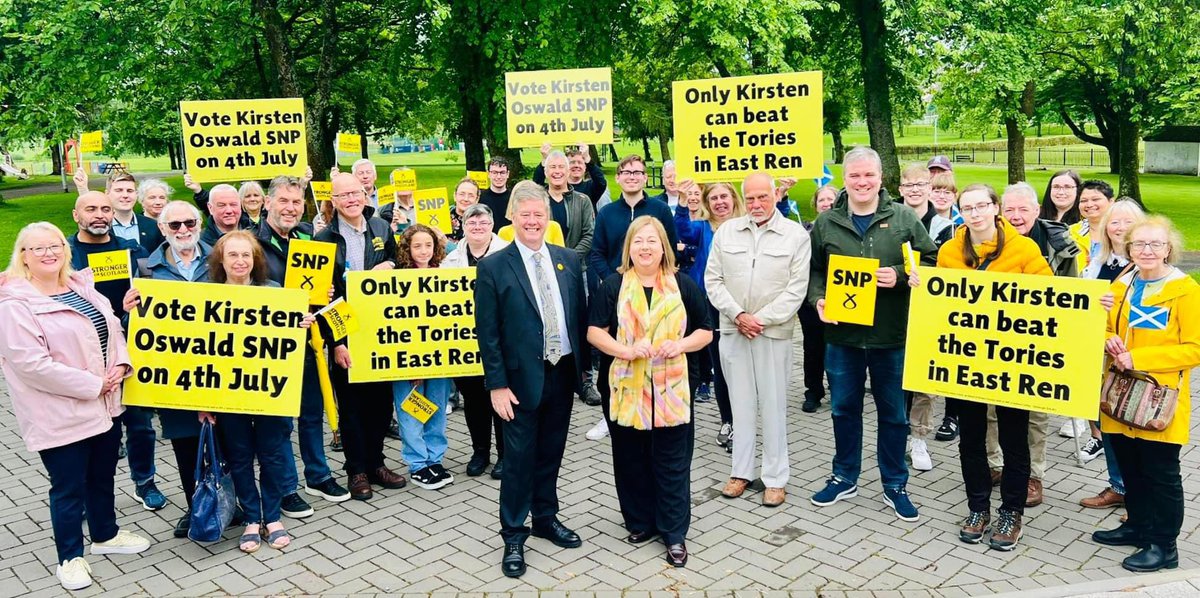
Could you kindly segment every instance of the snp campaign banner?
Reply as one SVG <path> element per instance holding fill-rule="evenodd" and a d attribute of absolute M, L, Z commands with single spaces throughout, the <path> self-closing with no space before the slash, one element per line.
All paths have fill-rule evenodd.
<path fill-rule="evenodd" d="M 1109 289 L 1105 281 L 969 270 L 921 267 L 921 285 L 912 291 L 905 352 L 903 387 L 908 390 L 1078 418 L 1094 419 L 1098 412 L 1103 371 L 1106 312 L 1098 301 Z"/>
<path fill-rule="evenodd" d="M 509 148 L 539 147 L 546 142 L 556 145 L 583 143 L 594 144 L 612 144 L 613 134 L 611 68 L 589 68 L 581 69 L 511 72 L 505 74 L 505 88 Z"/>
<path fill-rule="evenodd" d="M 180 110 L 186 169 L 197 183 L 268 179 L 281 175 L 303 176 L 307 167 L 306 118 L 303 98 L 283 98 L 281 99 L 180 101 Z"/>

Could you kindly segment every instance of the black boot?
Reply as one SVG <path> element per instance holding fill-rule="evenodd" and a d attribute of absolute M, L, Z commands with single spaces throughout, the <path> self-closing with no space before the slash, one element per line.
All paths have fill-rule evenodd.
<path fill-rule="evenodd" d="M 1113 530 L 1101 530 L 1097 531 L 1092 534 L 1092 540 L 1097 543 L 1110 546 L 1133 546 L 1142 547 L 1145 543 L 1140 532 L 1128 524 L 1124 524 Z"/>
<path fill-rule="evenodd" d="M 1178 567 L 1178 553 L 1176 545 L 1172 543 L 1168 545 L 1149 543 L 1145 547 L 1122 561 L 1123 568 L 1133 572 L 1154 572 L 1163 569 L 1174 569 Z"/>

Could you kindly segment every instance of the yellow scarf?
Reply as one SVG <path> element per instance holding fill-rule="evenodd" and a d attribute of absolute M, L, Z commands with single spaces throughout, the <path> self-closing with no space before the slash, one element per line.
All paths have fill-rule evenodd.
<path fill-rule="evenodd" d="M 641 358 L 630 361 L 615 358 L 609 371 L 610 397 L 610 413 L 615 423 L 640 430 L 648 430 L 654 427 L 670 427 L 689 423 L 691 416 L 687 358 L 683 353 L 674 358 Z M 642 340 L 649 340 L 656 351 L 665 341 L 681 341 L 686 333 L 686 314 L 675 276 L 659 274 L 648 303 L 645 291 L 637 274 L 631 269 L 624 274 L 617 302 L 618 323 L 616 340 L 629 347 Z"/>

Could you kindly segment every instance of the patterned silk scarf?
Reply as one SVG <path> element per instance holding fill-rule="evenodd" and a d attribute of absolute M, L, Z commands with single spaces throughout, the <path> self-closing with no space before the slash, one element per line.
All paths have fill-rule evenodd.
<path fill-rule="evenodd" d="M 611 418 L 615 423 L 640 430 L 648 430 L 654 427 L 670 427 L 690 423 L 691 416 L 687 358 L 685 353 L 673 358 L 641 358 L 630 361 L 615 358 L 609 372 Z M 681 341 L 686 335 L 686 315 L 676 278 L 672 275 L 658 275 L 649 303 L 638 275 L 631 269 L 624 274 L 617 302 L 618 327 L 615 340 L 629 347 L 641 340 L 649 340 L 656 351 L 665 341 Z"/>

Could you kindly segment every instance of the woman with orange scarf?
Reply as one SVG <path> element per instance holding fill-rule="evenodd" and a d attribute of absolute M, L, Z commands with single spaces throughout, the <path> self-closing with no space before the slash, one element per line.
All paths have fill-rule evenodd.
<path fill-rule="evenodd" d="M 692 391 L 690 381 L 699 380 L 699 353 L 712 341 L 712 323 L 706 298 L 692 278 L 678 274 L 666 232 L 656 217 L 644 216 L 632 221 L 625 239 L 621 268 L 603 283 L 591 302 L 588 341 L 603 353 L 598 386 L 612 438 L 615 483 L 625 527 L 630 533 L 626 540 L 637 545 L 661 534 L 667 547 L 667 561 L 678 568 L 686 565 L 688 554 L 684 541 L 690 521 L 690 467 L 694 442 Z"/>

